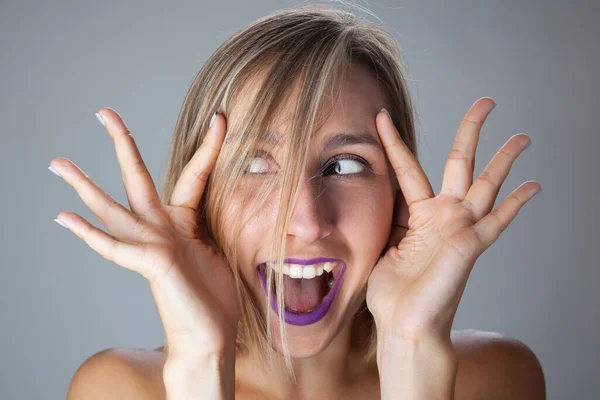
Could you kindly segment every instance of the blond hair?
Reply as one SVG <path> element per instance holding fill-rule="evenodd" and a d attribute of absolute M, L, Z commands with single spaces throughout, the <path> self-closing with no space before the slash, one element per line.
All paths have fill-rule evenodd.
<path fill-rule="evenodd" d="M 167 205 L 177 179 L 204 139 L 212 114 L 218 110 L 227 120 L 227 133 L 220 154 L 210 174 L 198 214 L 198 221 L 205 225 L 210 237 L 229 265 L 236 284 L 241 311 L 236 347 L 236 354 L 251 352 L 265 365 L 283 368 L 295 379 L 287 344 L 283 318 L 279 318 L 279 330 L 283 351 L 283 358 L 272 349 L 270 301 L 266 301 L 265 317 L 261 317 L 258 304 L 239 270 L 237 249 L 239 234 L 242 229 L 241 210 L 227 207 L 231 194 L 243 181 L 245 168 L 285 104 L 293 104 L 289 131 L 285 132 L 285 161 L 277 178 L 261 180 L 251 198 L 244 198 L 244 203 L 260 209 L 274 189 L 278 188 L 277 211 L 269 260 L 276 260 L 280 267 L 285 256 L 286 235 L 300 186 L 300 178 L 306 164 L 311 134 L 328 116 L 337 100 L 351 64 L 357 62 L 369 67 L 385 95 L 387 108 L 402 139 L 417 157 L 412 106 L 405 80 L 405 69 L 399 46 L 386 28 L 348 11 L 312 4 L 278 11 L 257 20 L 234 34 L 215 50 L 197 73 L 186 95 L 177 119 L 161 191 L 161 200 Z M 376 357 L 376 328 L 364 300 L 352 322 L 367 334 L 364 346 L 365 362 L 371 363 Z M 256 89 L 250 110 L 235 120 L 227 119 L 242 96 L 247 96 L 247 84 L 253 84 Z M 283 275 L 267 268 L 267 294 L 269 299 L 274 274 L 279 315 L 283 315 Z M 299 91 L 295 98 L 289 98 L 293 88 Z"/>

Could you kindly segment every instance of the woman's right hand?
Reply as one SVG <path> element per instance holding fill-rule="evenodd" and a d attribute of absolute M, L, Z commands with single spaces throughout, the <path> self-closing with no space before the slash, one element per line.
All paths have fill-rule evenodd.
<path fill-rule="evenodd" d="M 196 354 L 212 354 L 234 346 L 240 312 L 233 276 L 211 242 L 205 229 L 197 224 L 197 212 L 207 180 L 219 153 L 226 131 L 226 120 L 220 113 L 216 115 L 204 141 L 182 172 L 174 189 L 168 205 L 162 203 L 133 138 L 118 113 L 109 108 L 103 108 L 98 112 L 114 143 L 124 185 L 131 211 L 110 197 L 73 163 L 65 158 L 54 158 L 50 164 L 77 192 L 83 201 L 112 234 L 104 232 L 73 212 L 61 212 L 57 218 L 103 257 L 143 276 L 148 280 L 165 330 L 169 359 Z"/>

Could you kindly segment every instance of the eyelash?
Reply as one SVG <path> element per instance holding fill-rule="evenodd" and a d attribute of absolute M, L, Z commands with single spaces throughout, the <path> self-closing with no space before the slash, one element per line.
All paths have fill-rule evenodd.
<path fill-rule="evenodd" d="M 366 172 L 372 170 L 371 166 L 367 161 L 360 157 L 348 154 L 338 155 L 331 158 L 332 162 L 328 163 L 326 167 L 322 169 L 321 173 L 325 173 L 331 169 L 335 165 L 337 161 L 342 160 L 351 160 L 355 161 L 359 163 L 364 167 L 366 171 L 356 173 L 348 174 L 334 174 L 339 179 L 345 179 L 357 177 Z"/>
<path fill-rule="evenodd" d="M 341 155 L 337 155 L 331 158 L 324 168 L 320 169 L 320 173 L 326 173 L 331 170 L 338 160 L 351 160 L 355 161 L 359 163 L 364 167 L 366 171 L 356 173 L 348 174 L 334 174 L 337 179 L 346 179 L 358 177 L 365 172 L 372 171 L 372 167 L 369 162 L 360 157 L 354 155 L 348 154 Z M 254 158 L 266 158 L 260 156 L 269 154 L 262 151 L 259 151 Z M 264 173 L 249 173 L 244 171 L 244 175 L 267 175 Z M 272 158 L 269 155 L 268 158 Z"/>

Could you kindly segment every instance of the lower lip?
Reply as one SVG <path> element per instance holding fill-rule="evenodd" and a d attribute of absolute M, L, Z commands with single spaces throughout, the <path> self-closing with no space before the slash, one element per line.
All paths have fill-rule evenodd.
<path fill-rule="evenodd" d="M 289 324 L 300 326 L 309 325 L 317 322 L 324 318 L 332 304 L 344 277 L 346 269 L 346 264 L 342 261 L 343 265 L 342 270 L 339 276 L 335 281 L 334 285 L 331 289 L 326 298 L 316 309 L 305 313 L 297 313 L 284 309 L 284 321 Z M 266 293 L 267 290 L 266 285 L 266 278 L 261 272 L 259 267 L 258 272 L 257 272 L 262 285 Z M 273 292 L 271 295 L 271 304 L 274 311 L 278 315 L 278 311 L 277 302 Z"/>

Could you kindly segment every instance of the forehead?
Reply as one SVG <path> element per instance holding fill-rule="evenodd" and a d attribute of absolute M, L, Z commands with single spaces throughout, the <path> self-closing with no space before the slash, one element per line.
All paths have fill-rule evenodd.
<path fill-rule="evenodd" d="M 386 95 L 375 77 L 375 73 L 366 66 L 359 63 L 353 63 L 348 73 L 346 80 L 342 86 L 339 101 L 334 104 L 332 110 L 327 119 L 314 134 L 313 139 L 322 140 L 326 136 L 342 133 L 367 133 L 378 141 L 375 125 L 375 116 L 382 108 L 387 106 Z M 288 104 L 282 105 L 268 133 L 271 144 L 275 144 L 280 141 L 283 134 L 288 130 L 294 108 L 291 100 Z M 253 100 L 259 86 L 265 78 L 264 70 L 252 81 L 258 84 L 247 85 L 243 90 L 244 94 L 240 97 L 240 101 L 232 111 L 232 117 L 236 118 L 235 114 L 242 115 L 251 111 Z M 299 88 L 296 84 L 291 90 L 289 99 L 296 99 Z"/>

